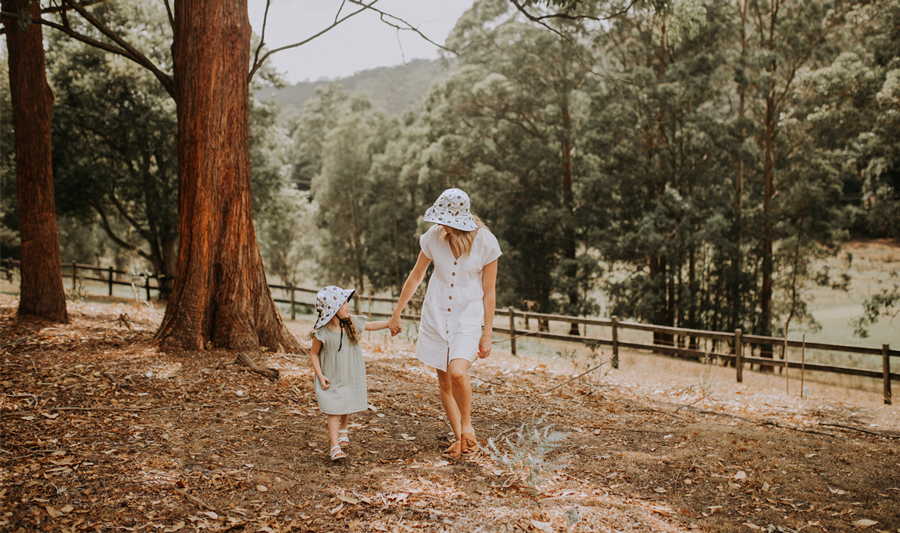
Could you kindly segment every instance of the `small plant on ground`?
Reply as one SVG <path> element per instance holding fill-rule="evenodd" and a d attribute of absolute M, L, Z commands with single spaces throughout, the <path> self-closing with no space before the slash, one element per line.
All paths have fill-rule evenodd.
<path fill-rule="evenodd" d="M 507 436 L 503 440 L 510 451 L 501 453 L 497 445 L 492 438 L 488 440 L 488 445 L 491 451 L 491 458 L 500 465 L 510 471 L 513 479 L 521 479 L 536 495 L 538 486 L 544 482 L 551 474 L 568 466 L 567 456 L 547 457 L 551 452 L 560 446 L 570 434 L 557 431 L 551 431 L 552 424 L 548 424 L 542 427 L 545 416 L 541 416 L 536 422 L 533 414 L 531 420 L 522 424 L 515 434 L 516 439 L 513 441 Z"/>
<path fill-rule="evenodd" d="M 66 295 L 68 299 L 74 302 L 77 301 L 84 303 L 86 299 L 87 295 L 87 291 L 84 286 L 83 280 L 78 277 L 74 286 L 66 290 Z"/>
<path fill-rule="evenodd" d="M 557 355 L 572 362 L 573 368 L 584 390 L 585 395 L 591 395 L 599 389 L 602 381 L 612 368 L 611 360 L 604 358 L 604 353 L 598 350 L 600 345 L 593 341 L 584 341 L 585 346 L 589 349 L 589 354 L 585 356 L 580 355 L 576 350 L 564 350 L 557 352 Z"/>

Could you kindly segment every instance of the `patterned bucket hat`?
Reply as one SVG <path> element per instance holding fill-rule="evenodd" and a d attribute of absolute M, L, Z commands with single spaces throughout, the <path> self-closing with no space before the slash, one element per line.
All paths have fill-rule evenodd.
<path fill-rule="evenodd" d="M 424 216 L 425 221 L 444 225 L 465 231 L 475 231 L 478 227 L 471 214 L 469 196 L 463 191 L 456 188 L 452 188 L 444 191 L 434 204 L 426 212 Z"/>
<path fill-rule="evenodd" d="M 342 289 L 336 286 L 326 286 L 317 293 L 315 307 L 319 314 L 319 317 L 314 327 L 316 329 L 322 327 L 332 319 L 343 304 L 354 294 L 355 290 L 349 289 Z"/>

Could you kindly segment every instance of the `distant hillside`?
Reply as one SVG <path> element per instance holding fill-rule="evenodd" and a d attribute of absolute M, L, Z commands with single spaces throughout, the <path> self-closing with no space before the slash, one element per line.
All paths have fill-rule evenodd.
<path fill-rule="evenodd" d="M 265 89 L 256 93 L 257 98 L 264 100 L 274 100 L 282 105 L 282 116 L 287 116 L 302 109 L 305 102 L 315 95 L 315 88 L 330 81 L 341 83 L 350 93 L 368 93 L 374 108 L 398 114 L 422 104 L 433 82 L 448 74 L 448 69 L 438 60 L 428 60 L 416 59 L 407 64 L 391 67 L 382 67 L 361 71 L 350 77 L 312 82 L 303 82 L 280 89 Z"/>

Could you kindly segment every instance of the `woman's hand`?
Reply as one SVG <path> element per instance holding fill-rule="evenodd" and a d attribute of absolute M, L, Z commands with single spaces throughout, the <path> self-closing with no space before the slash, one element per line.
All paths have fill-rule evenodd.
<path fill-rule="evenodd" d="M 402 319 L 396 315 L 392 315 L 392 316 L 388 323 L 388 327 L 390 328 L 392 336 L 398 335 L 402 330 Z"/>
<path fill-rule="evenodd" d="M 323 375 L 319 375 L 319 380 L 321 385 L 323 389 L 328 389 L 330 386 L 330 380 Z"/>
<path fill-rule="evenodd" d="M 490 355 L 492 348 L 492 341 L 490 332 L 486 332 L 482 336 L 479 342 L 478 355 L 479 358 L 486 358 Z"/>

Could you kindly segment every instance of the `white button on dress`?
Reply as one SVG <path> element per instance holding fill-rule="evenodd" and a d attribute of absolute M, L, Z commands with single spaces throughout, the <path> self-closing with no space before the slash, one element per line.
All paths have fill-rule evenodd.
<path fill-rule="evenodd" d="M 425 255 L 434 262 L 434 271 L 428 282 L 425 300 L 423 305 L 417 345 L 417 358 L 430 366 L 445 371 L 450 360 L 460 358 L 472 361 L 477 357 L 478 343 L 481 336 L 484 316 L 482 274 L 484 266 L 499 258 L 501 251 L 496 237 L 488 230 L 483 228 L 478 230 L 469 255 L 454 259 L 448 242 L 439 237 L 443 229 L 437 223 L 420 237 L 420 245 Z"/>

